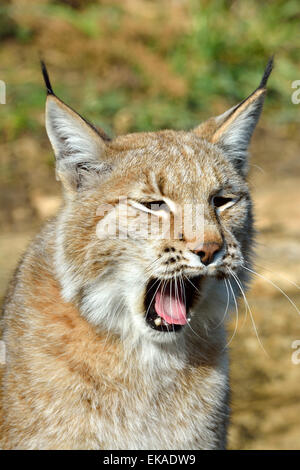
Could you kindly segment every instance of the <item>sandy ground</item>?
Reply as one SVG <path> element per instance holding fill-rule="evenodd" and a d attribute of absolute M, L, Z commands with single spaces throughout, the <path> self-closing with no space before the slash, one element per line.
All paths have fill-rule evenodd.
<path fill-rule="evenodd" d="M 300 307 L 300 290 L 295 284 L 300 284 L 300 256 L 299 229 L 300 213 L 299 182 L 300 171 L 299 140 L 285 131 L 277 132 L 259 130 L 255 136 L 250 181 L 255 203 L 258 234 L 256 271 L 260 274 L 254 276 L 252 286 L 247 295 L 257 331 L 256 335 L 249 311 L 245 321 L 245 307 L 243 301 L 239 302 L 239 319 L 236 333 L 232 339 L 235 328 L 235 314 L 229 324 L 229 333 L 231 356 L 232 414 L 229 438 L 229 448 L 234 449 L 300 449 L 300 409 L 299 392 L 300 372 L 300 316 L 292 302 Z M 33 235 L 32 231 L 15 233 L 7 232 L 0 234 L 0 297 L 2 296 L 8 281 L 20 255 Z M 57 204 L 57 195 L 49 197 L 45 194 L 37 203 L 40 213 L 46 216 L 53 212 Z M 296 356 L 292 343 L 299 339 L 299 355 Z M 272 284 L 273 282 L 284 291 L 285 295 Z M 299 364 L 293 363 L 293 352 L 295 359 L 299 359 Z"/>

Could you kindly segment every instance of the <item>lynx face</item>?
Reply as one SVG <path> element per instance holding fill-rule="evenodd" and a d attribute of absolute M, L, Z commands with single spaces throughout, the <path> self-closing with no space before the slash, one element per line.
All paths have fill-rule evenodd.
<path fill-rule="evenodd" d="M 226 304 L 226 280 L 234 273 L 242 276 L 242 266 L 248 259 L 251 251 L 252 229 L 251 201 L 245 179 L 247 172 L 247 148 L 262 107 L 266 82 L 271 69 L 270 64 L 258 89 L 240 104 L 218 117 L 210 120 L 189 132 L 173 131 L 133 134 L 110 140 L 102 131 L 98 132 L 54 95 L 47 77 L 46 81 L 48 89 L 46 127 L 57 158 L 57 174 L 65 189 L 65 204 L 60 213 L 56 255 L 56 264 L 64 298 L 78 303 L 81 312 L 91 323 L 124 336 L 143 337 L 161 342 L 178 340 L 190 324 L 201 322 L 202 308 L 208 298 L 222 299 L 221 305 Z"/>

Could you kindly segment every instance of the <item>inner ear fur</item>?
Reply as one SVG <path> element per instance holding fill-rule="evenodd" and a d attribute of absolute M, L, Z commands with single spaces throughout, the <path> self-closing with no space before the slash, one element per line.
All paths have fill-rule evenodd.
<path fill-rule="evenodd" d="M 45 63 L 41 60 L 41 68 L 47 92 L 46 109 L 46 129 L 56 157 L 56 170 L 57 178 L 62 181 L 65 188 L 70 191 L 81 189 L 92 184 L 96 179 L 97 183 L 111 168 L 111 166 L 106 160 L 106 141 L 110 140 L 102 129 L 97 129 L 90 123 L 55 95 L 53 90 Z"/>
<path fill-rule="evenodd" d="M 213 143 L 217 143 L 221 141 L 223 136 L 230 127 L 247 109 L 253 103 L 257 102 L 257 107 L 256 112 L 259 113 L 257 117 L 258 119 L 260 113 L 266 91 L 266 89 L 258 89 L 247 98 L 243 101 L 237 105 L 231 108 L 227 111 L 221 115 L 209 119 L 195 128 L 194 132 L 201 137 Z"/>
<path fill-rule="evenodd" d="M 106 143 L 109 139 L 104 132 L 99 131 L 91 124 L 56 96 L 52 94 L 47 96 L 46 107 L 46 129 L 56 157 L 56 174 L 58 179 L 61 180 L 66 189 L 72 191 L 91 185 L 96 174 L 98 179 L 105 174 L 110 169 L 110 165 L 106 161 Z"/>

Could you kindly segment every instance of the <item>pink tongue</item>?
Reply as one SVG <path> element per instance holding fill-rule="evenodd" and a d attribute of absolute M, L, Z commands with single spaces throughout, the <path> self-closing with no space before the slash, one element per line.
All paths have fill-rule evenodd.
<path fill-rule="evenodd" d="M 179 286 L 174 283 L 173 283 L 172 287 L 169 283 L 164 289 L 160 288 L 156 294 L 155 299 L 155 307 L 156 313 L 168 323 L 171 324 L 183 325 L 187 323 L 186 312 L 186 307 L 183 298 L 182 292 Z"/>

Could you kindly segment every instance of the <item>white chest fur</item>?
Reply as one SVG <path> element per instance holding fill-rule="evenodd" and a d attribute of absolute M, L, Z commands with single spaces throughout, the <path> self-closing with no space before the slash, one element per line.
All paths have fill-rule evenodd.
<path fill-rule="evenodd" d="M 219 365 L 208 372 L 205 376 L 190 365 L 186 365 L 186 370 L 165 370 L 159 375 L 153 371 L 145 369 L 143 376 L 136 374 L 136 383 L 134 378 L 128 382 L 128 386 L 115 391 L 109 398 L 105 404 L 101 402 L 102 410 L 101 416 L 96 412 L 91 415 L 92 428 L 94 429 L 96 438 L 92 444 L 93 448 L 112 449 L 217 449 L 226 447 L 226 430 L 228 418 L 228 402 L 227 360 L 224 356 Z"/>

